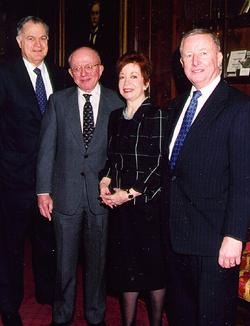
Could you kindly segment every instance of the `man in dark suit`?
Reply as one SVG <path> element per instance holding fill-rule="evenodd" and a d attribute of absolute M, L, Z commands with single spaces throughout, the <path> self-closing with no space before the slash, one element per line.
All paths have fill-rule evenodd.
<path fill-rule="evenodd" d="M 57 247 L 57 274 L 56 289 L 52 325 L 70 325 L 73 318 L 74 305 L 75 299 L 76 275 L 79 247 L 82 239 L 84 244 L 84 312 L 88 325 L 105 325 L 104 319 L 105 309 L 105 281 L 104 272 L 107 230 L 107 210 L 99 202 L 98 179 L 99 171 L 103 168 L 106 160 L 107 138 L 107 126 L 110 112 L 124 104 L 115 92 L 100 85 L 99 80 L 104 69 L 98 53 L 89 47 L 80 47 L 69 56 L 69 72 L 77 86 L 54 93 L 51 97 L 49 103 L 49 108 L 45 114 L 41 131 L 41 141 L 38 159 L 37 176 L 37 184 L 38 204 L 42 215 L 49 219 L 53 218 L 55 228 Z M 92 118 L 85 116 L 86 110 L 90 108 L 93 114 Z M 86 140 L 85 135 L 90 131 L 92 138 Z M 94 131 L 89 130 L 93 122 Z M 90 97 L 90 103 L 85 104 Z"/>
<path fill-rule="evenodd" d="M 98 0 L 96 0 L 91 3 L 90 8 L 90 19 L 91 29 L 88 36 L 89 44 L 92 47 L 96 47 L 94 46 L 100 47 L 99 42 L 101 46 L 105 46 L 105 44 L 103 40 L 102 39 L 103 27 L 101 7 L 101 2 Z"/>
<path fill-rule="evenodd" d="M 115 88 L 116 86 L 116 79 L 115 62 L 118 55 L 118 48 L 116 40 L 116 31 L 112 24 L 108 24 L 110 17 L 105 20 L 106 15 L 107 17 L 107 11 L 105 14 L 105 8 L 102 1 L 98 0 L 92 0 L 89 5 L 89 16 L 88 25 L 83 29 L 83 33 L 82 38 L 80 41 L 81 46 L 88 46 L 94 49 L 98 52 L 105 67 L 105 69 L 102 75 L 101 80 L 102 84 L 108 87 Z"/>
<path fill-rule="evenodd" d="M 169 110 L 169 116 L 173 118 L 172 128 L 169 132 L 167 147 L 166 163 L 162 170 L 166 173 L 163 196 L 165 207 L 162 213 L 167 215 L 166 207 L 169 208 L 166 239 L 168 239 L 167 248 L 168 268 L 166 296 L 169 322 L 171 326 L 209 326 L 234 325 L 237 301 L 239 267 L 243 245 L 246 239 L 249 224 L 250 200 L 250 98 L 228 85 L 221 79 L 222 55 L 218 38 L 211 31 L 196 29 L 184 35 L 180 45 L 181 61 L 185 74 L 192 84 L 191 92 L 177 98 Z M 187 134 L 187 118 L 184 111 L 194 114 L 191 126 Z M 195 101 L 197 105 L 188 106 L 193 93 L 199 96 Z"/>
<path fill-rule="evenodd" d="M 17 41 L 21 51 L 20 57 L 15 61 L 4 63 L 0 68 L 0 309 L 4 325 L 23 325 L 18 312 L 23 296 L 24 245 L 29 233 L 31 233 L 33 248 L 33 261 L 36 296 L 39 303 L 51 303 L 54 290 L 54 283 L 53 279 L 55 272 L 54 233 L 51 224 L 40 215 L 36 203 L 35 180 L 36 163 L 38 148 L 38 141 L 42 116 L 35 91 L 36 80 L 37 76 L 33 70 L 38 66 L 41 70 L 47 97 L 55 90 L 65 87 L 63 82 L 66 76 L 60 69 L 50 65 L 44 61 L 48 51 L 48 34 L 49 30 L 47 24 L 38 17 L 29 16 L 20 20 L 17 26 Z"/>

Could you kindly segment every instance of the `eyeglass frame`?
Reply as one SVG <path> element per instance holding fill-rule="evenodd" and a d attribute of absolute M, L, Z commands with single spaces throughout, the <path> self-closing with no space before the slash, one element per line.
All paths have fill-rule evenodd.
<path fill-rule="evenodd" d="M 95 63 L 97 64 L 91 64 L 81 65 L 74 67 L 70 67 L 71 72 L 74 74 L 79 74 L 81 73 L 83 69 L 88 73 L 91 73 L 94 69 L 96 67 L 103 64 L 99 63 Z"/>

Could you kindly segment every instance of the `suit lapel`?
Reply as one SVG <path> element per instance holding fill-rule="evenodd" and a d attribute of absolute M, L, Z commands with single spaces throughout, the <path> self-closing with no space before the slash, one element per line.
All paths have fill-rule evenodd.
<path fill-rule="evenodd" d="M 104 133 L 107 133 L 107 123 L 105 123 L 108 119 L 110 111 L 109 109 L 108 111 L 109 105 L 108 100 L 106 96 L 105 95 L 105 90 L 101 85 L 101 90 L 100 101 L 98 111 L 97 119 L 95 129 L 93 135 L 93 137 L 89 145 L 89 149 L 94 149 L 92 148 L 101 142 L 99 141 L 103 141 Z"/>
<path fill-rule="evenodd" d="M 194 134 L 196 130 L 198 131 L 204 125 L 210 124 L 212 120 L 216 118 L 219 113 L 224 109 L 224 107 L 223 103 L 227 97 L 227 90 L 224 88 L 223 83 L 220 83 L 215 89 L 214 91 L 207 100 L 201 110 L 193 124 L 191 131 L 192 131 L 192 129 Z"/>
<path fill-rule="evenodd" d="M 197 141 L 203 136 L 204 132 L 212 122 L 220 113 L 224 109 L 225 105 L 223 103 L 227 96 L 227 91 L 225 87 L 223 82 L 220 82 L 213 92 L 207 100 L 196 118 L 191 127 L 187 135 L 177 161 L 176 166 L 178 166 L 178 162 L 180 162 L 185 159 L 186 160 L 191 148 L 195 149 L 195 145 Z"/>
<path fill-rule="evenodd" d="M 168 137 L 168 141 L 167 146 L 168 148 L 172 139 L 175 128 L 181 113 L 187 99 L 189 93 L 186 93 L 182 95 L 172 103 L 168 109 L 168 122 L 169 120 L 167 133 Z"/>
<path fill-rule="evenodd" d="M 28 99 L 28 103 L 29 107 L 33 110 L 33 112 L 37 117 L 39 120 L 42 117 L 41 112 L 39 108 L 35 92 L 31 81 L 29 75 L 22 58 L 19 58 L 15 65 L 13 67 L 13 73 L 17 78 L 18 82 L 18 86 L 22 91 L 22 98 L 24 99 Z"/>
<path fill-rule="evenodd" d="M 95 129 L 93 134 L 93 138 L 90 143 L 90 145 L 91 147 L 91 144 L 94 144 L 96 139 L 99 139 L 99 137 L 102 137 L 103 129 L 103 122 L 105 110 L 105 101 L 100 96 L 100 101 L 98 111 L 97 119 Z"/>
<path fill-rule="evenodd" d="M 72 80 L 72 78 L 70 77 L 68 72 L 61 67 L 58 67 L 53 64 L 49 63 L 46 60 L 45 63 L 49 76 L 51 84 L 53 91 L 54 92 L 58 90 L 66 88 L 73 85 Z"/>
<path fill-rule="evenodd" d="M 59 80 L 58 82 L 59 75 L 58 77 L 56 70 L 50 65 L 46 62 L 45 63 L 49 77 L 51 85 L 53 92 L 55 92 L 55 91 L 60 89 L 60 87 L 58 85 Z"/>
<path fill-rule="evenodd" d="M 67 110 L 67 114 L 65 111 L 65 119 L 68 119 L 69 123 L 69 129 L 70 127 L 72 133 L 82 150 L 84 150 L 84 142 L 83 140 L 81 127 L 79 110 L 78 103 L 78 97 L 77 88 L 74 88 L 74 90 L 71 95 L 66 97 L 64 106 Z"/>

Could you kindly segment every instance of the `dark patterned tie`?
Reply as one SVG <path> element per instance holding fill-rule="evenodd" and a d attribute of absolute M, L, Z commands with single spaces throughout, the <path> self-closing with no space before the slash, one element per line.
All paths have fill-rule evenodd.
<path fill-rule="evenodd" d="M 170 165 L 172 170 L 175 167 L 176 161 L 180 152 L 182 146 L 184 142 L 186 136 L 191 126 L 194 115 L 197 107 L 198 102 L 198 98 L 203 94 L 199 91 L 194 91 L 193 94 L 192 98 L 184 116 L 182 124 L 178 135 L 174 144 L 170 160 Z"/>
<path fill-rule="evenodd" d="M 40 69 L 36 67 L 34 70 L 34 71 L 37 75 L 35 89 L 38 102 L 40 110 L 42 114 L 45 112 L 47 105 L 47 97 L 45 88 Z"/>
<path fill-rule="evenodd" d="M 94 129 L 94 124 L 93 109 L 91 104 L 90 99 L 91 94 L 83 94 L 83 97 L 84 95 L 86 101 L 83 110 L 83 137 L 85 145 L 86 150 L 87 149 L 93 135 Z"/>

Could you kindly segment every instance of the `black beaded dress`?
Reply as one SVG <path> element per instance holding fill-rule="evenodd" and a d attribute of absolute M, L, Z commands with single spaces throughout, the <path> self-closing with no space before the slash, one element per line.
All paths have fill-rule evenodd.
<path fill-rule="evenodd" d="M 107 255 L 107 270 L 108 288 L 122 292 L 127 291 L 156 290 L 164 287 L 165 269 L 164 256 L 161 235 L 160 206 L 159 202 L 160 192 L 160 181 L 159 168 L 162 156 L 163 138 L 166 121 L 164 111 L 152 105 L 149 100 L 145 100 L 132 119 L 126 120 L 123 114 L 123 109 L 113 111 L 110 118 L 109 129 L 108 158 L 105 168 L 101 175 L 111 178 L 111 187 L 126 189 L 131 187 L 144 194 L 116 208 L 110 210 Z"/>

